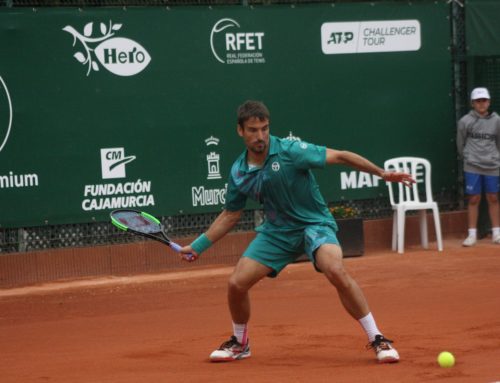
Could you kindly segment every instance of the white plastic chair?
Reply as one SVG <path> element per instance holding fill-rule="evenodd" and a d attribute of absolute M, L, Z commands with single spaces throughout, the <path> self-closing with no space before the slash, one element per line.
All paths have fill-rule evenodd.
<path fill-rule="evenodd" d="M 420 210 L 419 214 L 421 242 L 424 249 L 428 249 L 428 235 L 426 214 L 428 209 L 432 209 L 436 232 L 437 246 L 439 251 L 443 250 L 441 227 L 438 207 L 437 203 L 433 200 L 431 184 L 431 165 L 429 161 L 423 158 L 411 157 L 399 157 L 385 161 L 384 166 L 384 170 L 393 170 L 399 172 L 405 172 L 411 174 L 416 181 L 412 186 L 408 187 L 400 183 L 395 183 L 387 182 L 390 201 L 393 211 L 392 251 L 397 249 L 398 253 L 403 254 L 404 250 L 405 221 L 406 211 L 415 210 Z M 423 183 L 425 201 L 421 201 L 418 185 Z M 397 196 L 395 192 L 397 187 Z"/>

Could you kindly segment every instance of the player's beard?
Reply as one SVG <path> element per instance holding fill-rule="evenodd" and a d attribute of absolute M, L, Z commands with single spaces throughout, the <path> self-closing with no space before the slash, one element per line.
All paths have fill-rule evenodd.
<path fill-rule="evenodd" d="M 268 145 L 267 144 L 264 140 L 258 140 L 249 148 L 250 150 L 251 151 L 256 154 L 260 154 L 266 151 Z"/>

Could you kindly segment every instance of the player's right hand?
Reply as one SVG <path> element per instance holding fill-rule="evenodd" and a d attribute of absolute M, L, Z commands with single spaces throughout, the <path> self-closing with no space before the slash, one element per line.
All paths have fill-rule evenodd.
<path fill-rule="evenodd" d="M 190 245 L 189 245 L 182 247 L 180 250 L 180 255 L 182 260 L 189 262 L 193 262 L 197 260 L 199 255 L 194 251 Z"/>

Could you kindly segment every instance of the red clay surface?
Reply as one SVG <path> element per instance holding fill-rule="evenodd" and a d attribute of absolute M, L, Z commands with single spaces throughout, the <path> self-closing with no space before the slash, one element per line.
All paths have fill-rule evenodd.
<path fill-rule="evenodd" d="M 113 278 L 0 291 L 0 382 L 107 382 L 111 383 L 144 382 L 480 382 L 488 383 L 500 381 L 500 248 L 484 240 L 473 249 L 462 249 L 457 241 L 446 241 L 444 253 L 409 248 L 403 256 L 392 253 L 380 253 L 346 259 L 346 266 L 364 290 L 379 326 L 388 338 L 393 339 L 402 359 L 399 364 L 377 365 L 371 351 L 365 350 L 366 338 L 359 325 L 344 312 L 333 288 L 307 262 L 289 266 L 276 280 L 267 279 L 255 286 L 251 293 L 253 310 L 249 331 L 253 356 L 243 361 L 221 364 L 208 363 L 208 354 L 230 335 L 230 319 L 226 304 L 226 280 L 232 268 L 208 269 L 131 278 Z M 443 369 L 436 364 L 437 353 L 444 350 L 452 352 L 458 360 L 453 368 Z"/>

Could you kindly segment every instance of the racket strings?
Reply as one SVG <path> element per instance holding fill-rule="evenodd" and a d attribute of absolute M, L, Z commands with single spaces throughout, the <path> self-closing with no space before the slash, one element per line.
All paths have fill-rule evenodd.
<path fill-rule="evenodd" d="M 145 233 L 157 233 L 161 231 L 161 226 L 156 223 L 151 221 L 145 217 L 138 213 L 132 212 L 121 212 L 113 217 L 128 228 L 137 231 Z"/>

